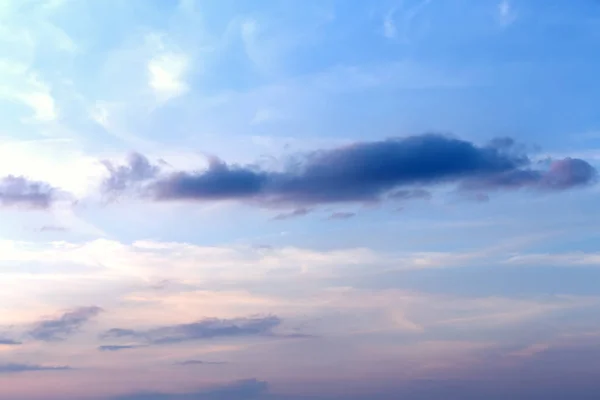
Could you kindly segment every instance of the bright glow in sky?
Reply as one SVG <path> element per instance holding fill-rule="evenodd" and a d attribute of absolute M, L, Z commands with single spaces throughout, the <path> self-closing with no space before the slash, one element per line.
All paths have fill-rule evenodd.
<path fill-rule="evenodd" d="M 194 400 L 348 400 L 597 399 L 600 392 L 600 226 L 598 175 L 600 164 L 600 2 L 587 0 L 546 3 L 538 0 L 171 0 L 0 0 L 0 400 Z"/>

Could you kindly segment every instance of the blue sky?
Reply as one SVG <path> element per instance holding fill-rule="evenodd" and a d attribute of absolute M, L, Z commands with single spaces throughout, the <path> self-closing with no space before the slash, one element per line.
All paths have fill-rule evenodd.
<path fill-rule="evenodd" d="M 600 166 L 600 80 L 600 3 L 591 0 L 544 2 L 533 0 L 305 0 L 170 0 L 0 0 L 0 391 L 0 399 L 182 400 L 187 399 L 333 400 L 342 399 L 595 399 L 599 388 L 600 312 L 600 268 L 597 170 Z"/>

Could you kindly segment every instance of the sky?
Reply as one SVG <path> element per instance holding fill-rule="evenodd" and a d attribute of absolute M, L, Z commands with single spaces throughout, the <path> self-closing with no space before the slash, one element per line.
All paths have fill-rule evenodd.
<path fill-rule="evenodd" d="M 593 0 L 554 1 L 524 0 L 0 0 L 0 400 L 361 400 L 596 399 L 600 386 L 600 251 L 598 170 L 600 166 L 600 2 Z"/>

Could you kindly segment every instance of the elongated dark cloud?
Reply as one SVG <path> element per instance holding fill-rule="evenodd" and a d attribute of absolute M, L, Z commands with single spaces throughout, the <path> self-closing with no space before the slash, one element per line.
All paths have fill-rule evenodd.
<path fill-rule="evenodd" d="M 71 310 L 54 319 L 46 319 L 37 323 L 27 334 L 32 338 L 41 341 L 58 341 L 63 340 L 70 335 L 77 332 L 81 327 L 91 319 L 97 316 L 103 309 L 93 306 L 91 307 L 83 307 Z"/>
<path fill-rule="evenodd" d="M 56 190 L 46 183 L 41 182 L 31 181 L 23 177 L 13 176 L 8 176 L 0 179 L 0 205 L 4 207 L 16 207 L 28 209 L 46 209 L 50 207 L 55 199 Z"/>
<path fill-rule="evenodd" d="M 4 345 L 13 346 L 20 345 L 23 343 L 21 342 L 13 339 L 7 338 L 0 338 L 0 345 Z"/>
<path fill-rule="evenodd" d="M 104 352 L 113 352 L 138 348 L 143 346 L 133 345 L 104 345 L 98 347 L 98 350 Z"/>
<path fill-rule="evenodd" d="M 53 371 L 70 370 L 71 368 L 67 366 L 45 366 L 41 365 L 23 364 L 11 363 L 9 364 L 0 364 L 0 374 L 15 373 L 27 372 L 36 371 Z"/>
<path fill-rule="evenodd" d="M 158 201 L 179 200 L 199 201 L 240 200 L 264 206 L 285 206 L 300 210 L 307 206 L 329 203 L 378 201 L 386 198 L 401 199 L 427 198 L 431 195 L 423 186 L 445 183 L 459 184 L 462 190 L 493 190 L 527 188 L 551 191 L 565 190 L 593 183 L 597 174 L 595 169 L 584 160 L 568 158 L 554 161 L 546 165 L 534 165 L 522 149 L 510 138 L 496 139 L 481 147 L 470 142 L 438 134 L 426 134 L 412 137 L 354 144 L 348 146 L 305 154 L 302 161 L 282 172 L 265 171 L 257 167 L 228 164 L 215 158 L 210 159 L 207 170 L 193 172 L 180 172 L 160 174 L 158 167 L 151 166 L 147 159 L 138 154 L 131 157 L 130 165 L 117 167 L 107 164 L 111 176 L 104 182 L 105 191 L 115 193 L 135 189 L 142 195 Z"/>
<path fill-rule="evenodd" d="M 269 316 L 265 317 L 259 317 L 228 319 L 221 319 L 211 318 L 192 323 L 166 326 L 148 330 L 136 330 L 116 328 L 109 330 L 101 336 L 105 339 L 122 339 L 137 340 L 145 344 L 153 345 L 177 343 L 196 340 L 210 339 L 221 337 L 234 337 L 266 335 L 271 334 L 272 329 L 280 325 L 281 319 L 275 316 Z"/>

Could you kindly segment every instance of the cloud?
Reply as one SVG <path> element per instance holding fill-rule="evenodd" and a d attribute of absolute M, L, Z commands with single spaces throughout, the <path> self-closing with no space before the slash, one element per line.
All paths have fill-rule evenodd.
<path fill-rule="evenodd" d="M 114 352 L 124 350 L 133 349 L 141 347 L 142 346 L 132 345 L 104 345 L 98 347 L 98 350 L 104 352 Z"/>
<path fill-rule="evenodd" d="M 584 160 L 571 158 L 567 158 L 560 160 L 551 161 L 548 169 L 544 170 L 520 169 L 511 170 L 482 178 L 477 178 L 466 181 L 463 187 L 469 189 L 481 190 L 508 189 L 517 189 L 529 187 L 544 191 L 560 191 L 587 185 L 595 181 L 597 177 L 597 173 L 596 169 Z"/>
<path fill-rule="evenodd" d="M 498 16 L 501 26 L 507 26 L 513 23 L 516 19 L 516 15 L 512 6 L 511 2 L 508 0 L 501 0 L 498 6 Z"/>
<path fill-rule="evenodd" d="M 277 220 L 284 220 L 297 217 L 304 216 L 310 213 L 311 211 L 310 209 L 303 207 L 302 207 L 286 213 L 281 213 L 277 215 L 272 219 Z"/>
<path fill-rule="evenodd" d="M 110 173 L 104 184 L 105 191 L 115 193 L 137 190 L 139 194 L 157 201 L 183 200 L 192 201 L 212 201 L 237 200 L 268 207 L 291 207 L 299 209 L 312 205 L 351 202 L 376 202 L 387 198 L 428 198 L 427 190 L 412 187 L 457 182 L 462 190 L 503 189 L 527 188 L 551 191 L 564 190 L 592 183 L 596 177 L 596 170 L 584 160 L 570 158 L 552 161 L 546 168 L 534 168 L 527 154 L 510 138 L 498 138 L 483 146 L 441 134 L 425 134 L 415 136 L 371 142 L 361 142 L 341 147 L 304 154 L 299 162 L 290 161 L 287 169 L 282 172 L 265 170 L 253 165 L 242 166 L 228 163 L 214 157 L 209 158 L 208 168 L 202 171 L 161 174 L 143 155 L 132 155 L 128 165 L 116 167 L 106 161 Z"/>
<path fill-rule="evenodd" d="M 281 324 L 281 319 L 275 316 L 268 316 L 266 317 L 257 317 L 230 319 L 223 319 L 211 318 L 188 324 L 181 324 L 161 327 L 144 331 L 116 328 L 108 330 L 101 336 L 105 339 L 119 339 L 123 338 L 139 340 L 147 344 L 155 345 L 177 343 L 190 341 L 211 339 L 221 337 L 234 337 L 267 335 L 271 334 L 272 329 Z"/>
<path fill-rule="evenodd" d="M 0 345 L 12 346 L 21 345 L 22 343 L 22 342 L 7 338 L 0 338 Z"/>
<path fill-rule="evenodd" d="M 0 205 L 6 207 L 20 207 L 30 209 L 46 209 L 50 207 L 55 199 L 55 189 L 45 183 L 41 182 L 31 181 L 23 177 L 11 176 L 0 179 Z"/>
<path fill-rule="evenodd" d="M 391 40 L 400 38 L 402 40 L 406 42 L 410 42 L 414 27 L 415 22 L 432 0 L 420 0 L 399 8 L 395 7 L 388 11 L 383 18 L 382 27 L 383 36 Z"/>
<path fill-rule="evenodd" d="M 225 362 L 204 361 L 200 360 L 188 360 L 184 361 L 175 363 L 175 365 L 185 366 L 198 365 L 222 365 L 227 363 Z"/>
<path fill-rule="evenodd" d="M 218 400 L 222 399 L 233 400 L 259 399 L 268 393 L 268 383 L 254 379 L 250 379 L 230 384 L 191 393 L 139 393 L 116 397 L 111 400 Z"/>
<path fill-rule="evenodd" d="M 153 89 L 160 100 L 165 101 L 183 94 L 189 89 L 184 79 L 185 75 L 188 71 L 189 67 L 189 60 L 184 54 L 172 53 L 164 53 L 152 58 L 148 64 L 149 82 L 149 86 Z"/>
<path fill-rule="evenodd" d="M 2 84 L 0 88 L 0 98 L 4 98 L 16 102 L 20 103 L 29 108 L 33 113 L 32 119 L 37 122 L 47 123 L 55 121 L 58 116 L 58 108 L 50 86 L 41 80 L 36 73 L 30 71 L 30 66 L 20 61 L 14 60 L 10 61 L 4 60 L 0 65 L 0 71 L 2 74 Z"/>
<path fill-rule="evenodd" d="M 357 213 L 349 212 L 334 212 L 327 218 L 330 220 L 344 220 L 352 218 L 357 215 L 355 214 Z"/>
<path fill-rule="evenodd" d="M 65 227 L 57 225 L 43 225 L 39 230 L 39 232 L 66 232 L 68 229 Z"/>
<path fill-rule="evenodd" d="M 61 316 L 55 319 L 48 319 L 38 322 L 27 334 L 35 340 L 44 341 L 58 341 L 63 340 L 68 336 L 78 331 L 86 323 L 91 319 L 95 317 L 103 310 L 98 307 L 92 306 L 90 307 L 83 307 L 72 310 L 65 313 Z"/>
<path fill-rule="evenodd" d="M 397 34 L 397 29 L 396 25 L 394 21 L 394 11 L 396 10 L 392 10 L 385 15 L 383 22 L 383 33 L 385 37 L 389 39 L 393 39 L 396 38 Z"/>
<path fill-rule="evenodd" d="M 150 164 L 149 159 L 138 153 L 132 153 L 127 157 L 127 166 L 115 166 L 111 163 L 107 161 L 103 161 L 104 166 L 109 170 L 109 177 L 103 181 L 102 189 L 106 193 L 110 193 L 121 192 L 127 189 L 130 185 L 156 177 L 159 172 L 159 167 Z"/>
<path fill-rule="evenodd" d="M 389 199 L 400 200 L 423 199 L 431 199 L 432 196 L 431 193 L 423 189 L 416 189 L 412 190 L 401 189 L 390 193 Z"/>
<path fill-rule="evenodd" d="M 40 365 L 24 364 L 11 363 L 9 364 L 0 364 L 0 374 L 16 373 L 36 371 L 59 371 L 70 370 L 71 368 L 67 366 L 44 366 Z"/>

